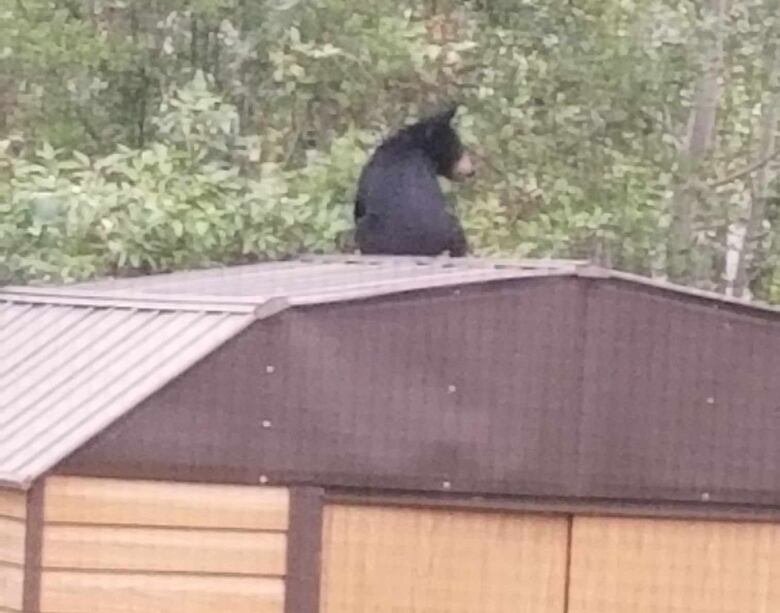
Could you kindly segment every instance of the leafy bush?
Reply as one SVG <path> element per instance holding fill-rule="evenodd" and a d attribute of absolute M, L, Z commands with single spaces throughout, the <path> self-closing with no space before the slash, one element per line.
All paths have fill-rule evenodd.
<path fill-rule="evenodd" d="M 257 165 L 258 145 L 255 139 L 236 138 L 236 109 L 211 93 L 202 75 L 166 99 L 156 120 L 160 140 L 143 149 L 120 147 L 112 154 L 92 158 L 77 152 L 70 154 L 43 145 L 31 159 L 10 155 L 12 142 L 6 140 L 0 168 L 8 180 L 0 190 L 0 245 L 0 275 L 6 280 L 69 280 L 117 272 L 159 271 L 260 258 L 278 258 L 302 252 L 324 252 L 341 245 L 351 224 L 351 210 L 345 206 L 364 158 L 363 145 L 367 135 L 351 130 L 335 139 L 326 153 L 311 152 L 307 165 L 290 171 L 270 162 Z"/>

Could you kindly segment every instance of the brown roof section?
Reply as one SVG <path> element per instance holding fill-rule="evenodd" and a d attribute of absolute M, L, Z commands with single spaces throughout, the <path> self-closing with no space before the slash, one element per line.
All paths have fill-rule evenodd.
<path fill-rule="evenodd" d="M 66 473 L 307 484 L 331 487 L 596 500 L 742 505 L 780 511 L 780 316 L 777 311 L 574 263 L 561 263 L 543 268 L 514 268 L 515 274 L 459 283 L 457 274 L 437 287 L 389 281 L 393 293 L 346 284 L 324 294 L 346 302 L 312 299 L 313 293 L 286 291 L 288 301 L 302 305 L 253 324 L 104 431 L 58 467 Z M 253 280 L 244 295 L 258 299 Z M 193 291 L 185 282 L 176 292 Z"/>

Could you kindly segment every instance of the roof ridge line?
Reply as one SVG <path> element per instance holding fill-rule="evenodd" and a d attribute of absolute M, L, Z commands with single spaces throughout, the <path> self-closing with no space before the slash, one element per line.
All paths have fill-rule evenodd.
<path fill-rule="evenodd" d="M 71 290 L 67 292 L 38 288 L 13 287 L 0 289 L 0 302 L 62 306 L 132 309 L 143 310 L 189 312 L 215 312 L 241 314 L 255 314 L 269 306 L 276 312 L 288 306 L 287 298 L 283 296 L 254 297 L 243 299 L 235 297 L 225 299 L 215 296 L 145 294 L 133 295 L 121 292 L 112 294 L 91 290 Z"/>

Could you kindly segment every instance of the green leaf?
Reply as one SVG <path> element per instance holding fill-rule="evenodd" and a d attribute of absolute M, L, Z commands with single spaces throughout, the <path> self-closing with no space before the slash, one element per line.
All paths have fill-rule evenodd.
<path fill-rule="evenodd" d="M 74 149 L 73 154 L 74 158 L 84 167 L 89 167 L 91 163 L 89 157 L 78 151 Z"/>
<path fill-rule="evenodd" d="M 195 222 L 195 232 L 200 236 L 205 236 L 208 231 L 210 226 L 208 222 L 200 220 Z"/>
<path fill-rule="evenodd" d="M 50 161 L 54 160 L 56 156 L 56 152 L 52 146 L 48 142 L 44 142 L 41 146 L 37 153 L 42 159 L 46 161 Z"/>

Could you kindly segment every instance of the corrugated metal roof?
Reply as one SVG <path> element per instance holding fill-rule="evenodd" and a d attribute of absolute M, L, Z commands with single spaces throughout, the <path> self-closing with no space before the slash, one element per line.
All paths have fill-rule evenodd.
<path fill-rule="evenodd" d="M 336 256 L 99 281 L 52 287 L 8 287 L 0 289 L 0 483 L 25 486 L 158 389 L 257 319 L 289 305 L 326 303 L 436 287 L 541 276 L 583 276 L 619 279 L 778 313 L 780 309 L 750 303 L 636 276 L 592 267 L 587 262 L 560 260 L 511 261 L 478 259 Z"/>
<path fill-rule="evenodd" d="M 28 289 L 21 293 L 0 290 L 0 482 L 26 488 L 33 480 L 147 397 L 257 319 L 284 306 L 277 300 L 257 308 L 253 305 L 197 303 L 74 298 L 65 293 L 53 298 L 47 291 Z"/>
<path fill-rule="evenodd" d="M 142 297 L 146 300 L 219 303 L 226 301 L 237 304 L 252 304 L 273 297 L 281 297 L 293 305 L 324 303 L 371 297 L 429 288 L 527 277 L 576 276 L 619 279 L 630 283 L 652 287 L 676 293 L 681 296 L 691 296 L 780 314 L 780 307 L 739 299 L 646 277 L 593 266 L 588 261 L 554 259 L 512 260 L 481 258 L 468 258 L 388 256 L 339 256 L 304 257 L 298 260 L 216 268 L 130 278 L 100 280 L 47 289 L 48 295 L 55 301 L 65 294 L 73 301 L 78 297 L 89 300 L 100 298 L 129 299 Z M 42 289 L 6 288 L 21 293 Z"/>
<path fill-rule="evenodd" d="M 332 256 L 289 261 L 238 266 L 83 283 L 56 290 L 83 295 L 142 296 L 146 298 L 198 300 L 253 302 L 281 296 L 292 304 L 309 304 L 376 296 L 418 289 L 530 276 L 573 273 L 580 262 L 552 260 L 502 262 L 497 260 L 439 258 Z"/>

